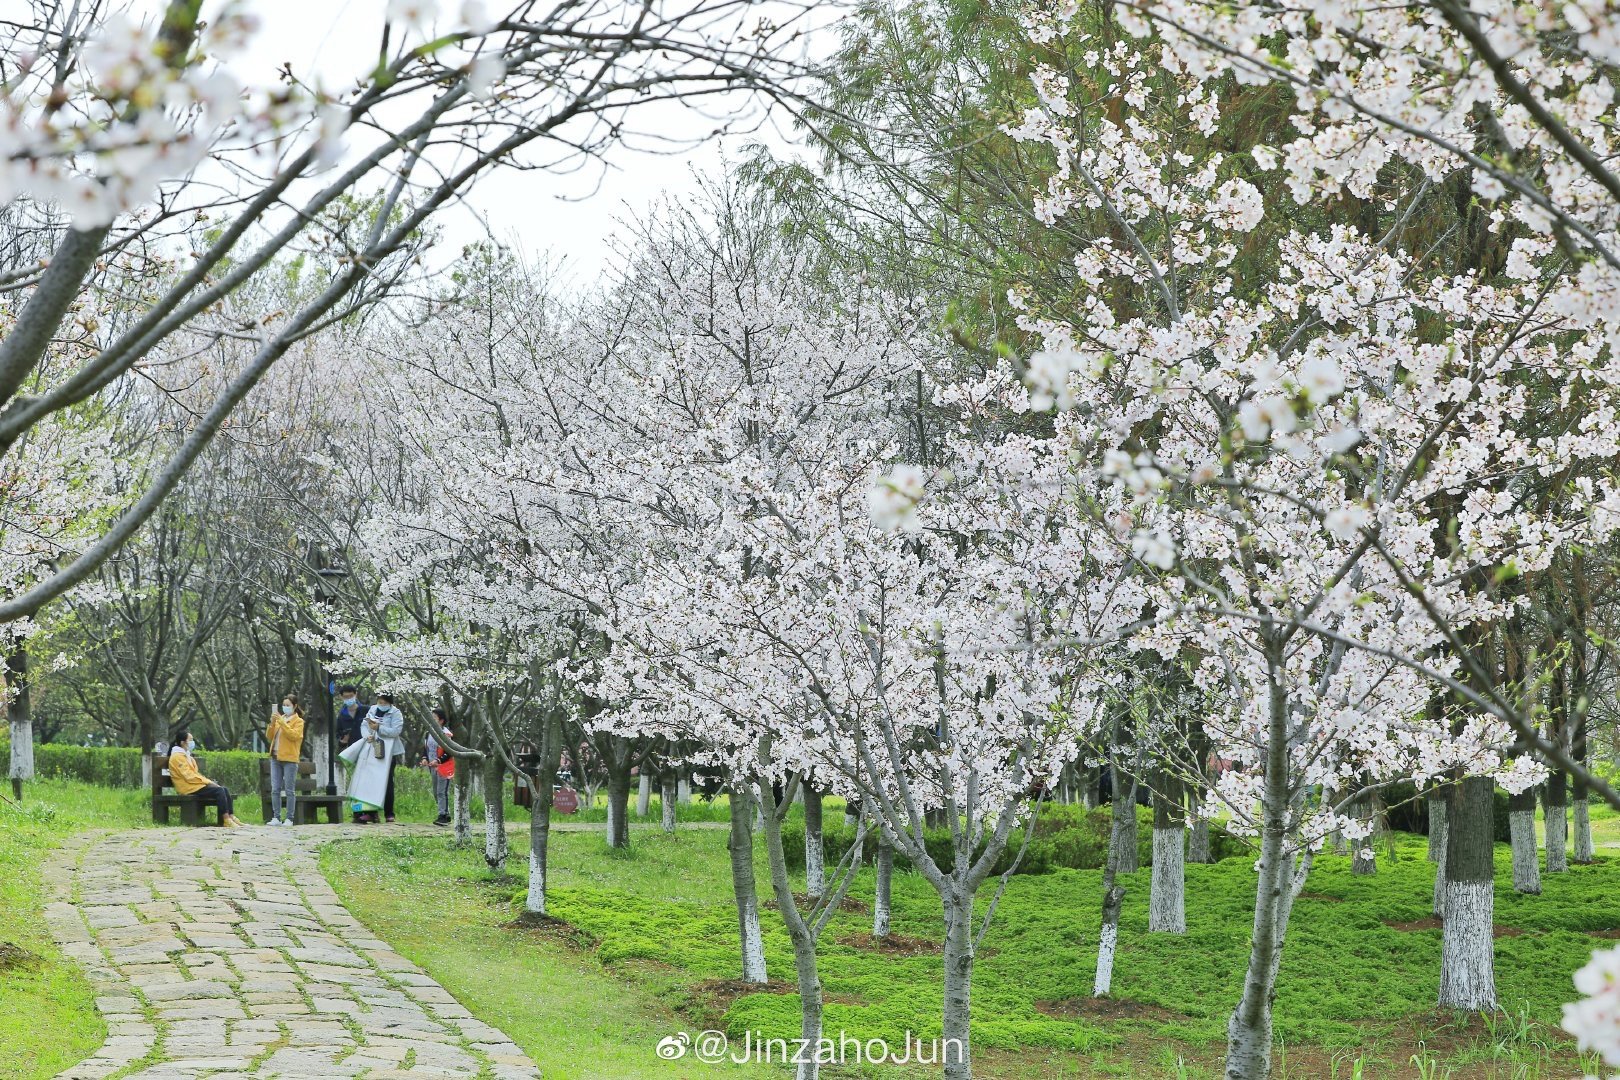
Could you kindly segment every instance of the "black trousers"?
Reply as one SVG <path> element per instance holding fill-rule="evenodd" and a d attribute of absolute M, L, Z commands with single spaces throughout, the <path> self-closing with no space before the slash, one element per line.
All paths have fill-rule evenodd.
<path fill-rule="evenodd" d="M 197 795 L 206 802 L 211 801 L 217 806 L 222 824 L 225 816 L 234 813 L 234 802 L 232 796 L 226 788 L 217 784 L 209 784 L 198 790 Z"/>
<path fill-rule="evenodd" d="M 395 774 L 400 758 L 396 757 L 390 757 L 388 774 L 383 805 L 383 813 L 385 818 L 391 818 L 395 816 Z"/>

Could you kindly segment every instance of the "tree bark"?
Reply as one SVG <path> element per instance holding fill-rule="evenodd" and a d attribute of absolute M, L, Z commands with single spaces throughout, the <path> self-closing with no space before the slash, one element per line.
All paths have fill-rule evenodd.
<path fill-rule="evenodd" d="M 1427 805 L 1428 821 L 1428 834 L 1427 855 L 1428 861 L 1443 864 L 1446 839 L 1446 817 L 1448 805 L 1448 791 L 1443 787 L 1437 784 L 1430 786 L 1425 796 Z"/>
<path fill-rule="evenodd" d="M 825 887 L 825 858 L 823 836 L 822 793 L 811 786 L 805 784 L 802 789 L 804 814 L 806 878 L 806 894 L 811 900 L 819 899 Z"/>
<path fill-rule="evenodd" d="M 1554 768 L 1550 772 L 1543 791 L 1545 834 L 1545 869 L 1547 873 L 1563 873 L 1568 871 L 1567 840 L 1567 775 L 1561 770 Z"/>
<path fill-rule="evenodd" d="M 504 766 L 497 755 L 491 754 L 482 760 L 485 819 L 484 857 L 489 868 L 496 873 L 503 873 L 509 853 L 509 844 L 505 829 L 504 806 Z"/>
<path fill-rule="evenodd" d="M 730 833 L 728 840 L 734 895 L 738 914 L 742 976 L 743 981 L 762 984 L 768 981 L 759 914 L 753 860 L 753 828 L 754 800 L 744 791 L 733 791 L 729 801 Z"/>
<path fill-rule="evenodd" d="M 880 830 L 878 835 L 875 859 L 875 893 L 873 909 L 873 939 L 886 940 L 890 934 L 892 877 L 894 849 Z"/>
<path fill-rule="evenodd" d="M 1447 891 L 1447 851 L 1449 839 L 1448 824 L 1450 788 L 1434 789 L 1430 796 L 1430 850 L 1435 853 L 1436 873 L 1432 897 L 1432 911 L 1435 917 L 1443 919 L 1445 915 L 1445 906 Z"/>
<path fill-rule="evenodd" d="M 1182 934 L 1186 932 L 1185 909 L 1185 862 L 1184 855 L 1186 836 L 1181 805 L 1173 778 L 1163 775 L 1154 794 L 1154 819 L 1149 909 L 1149 932 Z"/>
<path fill-rule="evenodd" d="M 1135 873 L 1140 867 L 1140 858 L 1138 850 L 1138 825 L 1136 813 L 1136 797 L 1137 785 L 1134 777 L 1129 778 L 1129 783 L 1122 788 L 1117 781 L 1122 775 L 1122 771 L 1116 769 L 1116 783 L 1111 800 L 1111 835 L 1110 844 L 1115 847 L 1118 873 Z"/>
<path fill-rule="evenodd" d="M 650 809 L 651 787 L 651 775 L 644 766 L 639 772 L 637 784 L 638 789 L 637 800 L 637 817 L 643 819 L 648 816 Z"/>
<path fill-rule="evenodd" d="M 764 831 L 773 889 L 779 910 L 793 948 L 797 987 L 800 999 L 802 1051 L 796 1066 L 795 1080 L 814 1080 L 820 1074 L 815 1051 L 821 1038 L 823 1021 L 823 992 L 819 977 L 815 936 L 800 913 L 790 885 L 781 835 L 781 824 L 774 807 L 764 805 Z"/>
<path fill-rule="evenodd" d="M 678 781 L 673 773 L 667 771 L 662 777 L 660 797 L 661 801 L 661 824 L 664 832 L 672 834 L 676 831 L 677 823 Z"/>
<path fill-rule="evenodd" d="M 1540 894 L 1541 890 L 1535 823 L 1535 788 L 1529 788 L 1509 798 L 1509 815 L 1513 886 L 1520 894 Z"/>
<path fill-rule="evenodd" d="M 971 893 L 964 896 L 952 891 L 944 899 L 946 930 L 944 949 L 944 991 L 941 1058 L 945 1080 L 971 1080 L 970 1008 L 972 971 L 974 955 L 972 922 L 973 898 Z"/>
<path fill-rule="evenodd" d="M 7 708 L 10 739 L 10 757 L 8 774 L 14 797 L 20 801 L 23 795 L 23 782 L 35 779 L 35 760 L 33 740 L 33 722 L 27 648 L 25 643 L 20 642 L 6 661 L 6 681 L 14 694 Z"/>
<path fill-rule="evenodd" d="M 471 844 L 471 826 L 470 805 L 473 782 L 473 762 L 469 759 L 457 760 L 453 783 L 454 807 L 453 846 L 460 849 Z"/>
<path fill-rule="evenodd" d="M 536 791 L 532 807 L 529 834 L 529 852 L 528 889 L 525 901 L 525 911 L 544 915 L 546 908 L 549 832 L 551 809 L 550 790 L 543 792 Z"/>
<path fill-rule="evenodd" d="M 1451 811 L 1448 815 L 1446 865 L 1447 885 L 1442 946 L 1441 978 L 1438 1003 L 1441 1007 L 1476 1012 L 1496 1009 L 1493 956 L 1494 878 L 1492 807 L 1495 781 L 1488 777 L 1466 777 L 1452 788 Z"/>
<path fill-rule="evenodd" d="M 606 840 L 608 848 L 625 849 L 629 847 L 628 815 L 631 782 L 628 766 L 621 770 L 609 765 L 608 794 Z"/>
<path fill-rule="evenodd" d="M 1373 846 L 1374 842 L 1374 833 L 1369 831 L 1367 835 L 1357 840 L 1353 850 L 1351 871 L 1353 875 L 1364 876 L 1375 875 L 1377 871 L 1376 857 Z M 1363 796 L 1356 801 L 1355 806 L 1357 820 L 1371 827 L 1374 823 L 1373 807 L 1369 797 Z"/>
<path fill-rule="evenodd" d="M 1280 643 L 1267 642 L 1268 664 L 1272 673 L 1268 690 L 1266 759 L 1262 797 L 1259 871 L 1249 959 L 1241 997 L 1229 1020 L 1226 1066 L 1227 1080 L 1268 1080 L 1270 1066 L 1273 997 L 1294 895 L 1292 863 L 1285 849 L 1288 833 L 1290 789 L 1288 744 L 1289 726 L 1288 695 L 1280 677 L 1283 666 Z"/>

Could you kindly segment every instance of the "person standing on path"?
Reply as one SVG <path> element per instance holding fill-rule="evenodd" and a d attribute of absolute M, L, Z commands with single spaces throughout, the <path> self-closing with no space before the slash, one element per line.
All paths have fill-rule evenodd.
<path fill-rule="evenodd" d="M 222 827 L 241 827 L 243 823 L 235 817 L 233 799 L 227 789 L 204 776 L 199 771 L 192 753 L 195 743 L 189 731 L 182 729 L 169 756 L 168 768 L 176 793 L 183 795 L 199 794 L 206 800 L 214 802 L 218 809 L 219 822 Z"/>
<path fill-rule="evenodd" d="M 339 689 L 340 699 L 334 720 L 335 730 L 337 734 L 337 745 L 341 751 L 361 739 L 361 722 L 367 711 L 367 706 L 360 700 L 356 686 L 352 684 L 344 684 Z"/>
<path fill-rule="evenodd" d="M 433 824 L 440 827 L 450 825 L 450 789 L 455 770 L 455 761 L 449 751 L 440 745 L 434 734 L 430 731 L 426 739 L 426 753 L 419 764 L 430 771 L 438 814 Z M 443 708 L 434 707 L 432 711 L 438 726 L 448 736 L 454 737 Z"/>
<path fill-rule="evenodd" d="M 368 738 L 375 736 L 384 742 L 387 756 L 387 779 L 382 811 L 386 822 L 395 823 L 395 772 L 406 751 L 406 745 L 403 739 L 404 717 L 395 704 L 392 694 L 379 693 L 375 704 L 368 715 L 365 724 Z"/>
<path fill-rule="evenodd" d="M 297 785 L 305 723 L 300 704 L 295 694 L 287 693 L 278 708 L 273 710 L 266 734 L 270 755 L 270 783 L 272 818 L 267 824 L 273 826 L 292 826 L 296 820 Z M 283 812 L 283 794 L 285 794 L 285 812 Z"/>

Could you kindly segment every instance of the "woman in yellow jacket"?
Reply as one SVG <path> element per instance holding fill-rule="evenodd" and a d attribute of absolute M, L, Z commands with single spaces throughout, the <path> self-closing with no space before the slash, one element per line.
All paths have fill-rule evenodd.
<path fill-rule="evenodd" d="M 296 695 L 289 693 L 284 697 L 278 710 L 273 710 L 266 734 L 270 753 L 270 789 L 273 817 L 267 824 L 273 826 L 292 826 L 296 819 L 296 803 L 298 775 L 305 721 Z M 282 808 L 282 795 L 285 795 L 285 812 Z"/>
<path fill-rule="evenodd" d="M 215 802 L 218 808 L 220 825 L 227 827 L 239 827 L 243 824 L 233 814 L 234 803 L 229 791 L 201 774 L 192 755 L 194 741 L 189 732 L 183 729 L 175 742 L 169 758 L 168 768 L 176 792 L 182 795 L 200 794 L 203 798 Z"/>

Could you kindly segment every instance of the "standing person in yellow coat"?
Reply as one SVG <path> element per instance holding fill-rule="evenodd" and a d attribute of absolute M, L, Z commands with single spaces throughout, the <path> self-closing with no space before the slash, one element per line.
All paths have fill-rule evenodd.
<path fill-rule="evenodd" d="M 273 826 L 292 826 L 296 819 L 296 802 L 298 774 L 305 723 L 297 696 L 289 692 L 283 699 L 279 707 L 273 710 L 266 734 L 269 745 L 272 818 L 267 824 Z M 285 811 L 283 811 L 283 795 L 285 795 Z"/>
<path fill-rule="evenodd" d="M 195 743 L 188 730 L 181 730 L 169 757 L 168 769 L 176 792 L 182 795 L 200 794 L 204 798 L 215 802 L 218 808 L 220 825 L 226 827 L 241 827 L 243 823 L 234 816 L 232 797 L 227 789 L 204 776 L 199 772 L 192 753 Z"/>

